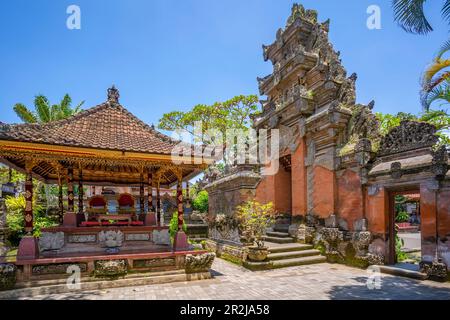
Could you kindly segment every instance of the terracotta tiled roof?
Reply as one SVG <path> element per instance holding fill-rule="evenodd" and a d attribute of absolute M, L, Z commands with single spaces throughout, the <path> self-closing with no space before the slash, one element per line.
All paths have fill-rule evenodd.
<path fill-rule="evenodd" d="M 147 153 L 170 154 L 173 148 L 178 142 L 165 135 L 160 133 L 137 118 L 116 102 L 107 102 L 82 112 L 67 119 L 45 124 L 29 124 L 3 125 L 0 129 L 0 140 L 6 140 L 81 147 L 100 149 L 141 152 Z"/>

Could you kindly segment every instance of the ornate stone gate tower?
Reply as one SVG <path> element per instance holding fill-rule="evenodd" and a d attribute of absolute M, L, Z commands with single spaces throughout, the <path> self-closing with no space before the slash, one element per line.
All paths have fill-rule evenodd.
<path fill-rule="evenodd" d="M 258 78 L 260 94 L 267 96 L 267 101 L 262 101 L 263 111 L 254 121 L 256 129 L 280 129 L 280 170 L 276 175 L 264 177 L 257 189 L 257 198 L 264 202 L 273 201 L 277 211 L 303 217 L 307 215 L 325 219 L 337 212 L 337 196 L 336 170 L 339 163 L 338 148 L 348 140 L 347 126 L 352 115 L 352 111 L 355 107 L 355 83 L 357 76 L 353 73 L 349 78 L 340 60 L 340 53 L 335 51 L 328 39 L 330 20 L 319 24 L 316 10 L 305 10 L 301 4 L 294 4 L 285 28 L 277 30 L 275 42 L 268 46 L 263 46 L 264 60 L 270 60 L 273 66 L 273 73 L 263 78 Z"/>

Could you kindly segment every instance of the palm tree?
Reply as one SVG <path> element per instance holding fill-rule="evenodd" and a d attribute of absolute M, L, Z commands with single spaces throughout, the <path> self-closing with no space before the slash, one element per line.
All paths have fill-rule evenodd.
<path fill-rule="evenodd" d="M 37 95 L 34 100 L 34 104 L 35 110 L 34 112 L 30 110 L 24 105 L 18 102 L 13 108 L 18 117 L 25 123 L 47 123 L 52 121 L 64 119 L 76 114 L 82 110 L 81 107 L 85 101 L 80 102 L 75 108 L 71 107 L 72 100 L 70 96 L 66 94 L 59 104 L 55 104 L 51 105 L 46 97 L 42 95 Z"/>
<path fill-rule="evenodd" d="M 402 28 L 409 33 L 425 35 L 434 30 L 433 29 L 426 16 L 424 10 L 424 5 L 428 0 L 392 0 L 392 4 L 394 11 L 394 15 L 395 21 L 399 23 Z M 443 19 L 450 23 L 450 0 L 440 0 L 444 2 L 441 11 Z M 432 1 L 436 3 L 436 0 Z"/>
<path fill-rule="evenodd" d="M 441 100 L 446 103 L 450 103 L 450 59 L 443 58 L 445 54 L 450 51 L 450 39 L 441 48 L 434 59 L 432 63 L 425 71 L 422 78 L 422 84 L 421 99 L 424 110 L 429 111 L 432 103 L 436 101 Z"/>

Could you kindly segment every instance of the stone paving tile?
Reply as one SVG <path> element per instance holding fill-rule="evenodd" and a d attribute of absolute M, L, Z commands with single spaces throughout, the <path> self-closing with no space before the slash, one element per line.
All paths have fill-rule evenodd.
<path fill-rule="evenodd" d="M 338 265 L 325 263 L 321 264 L 295 267 L 265 271 L 253 272 L 217 258 L 213 265 L 214 279 L 190 282 L 181 282 L 124 288 L 118 288 L 94 291 L 44 295 L 32 297 L 35 299 L 112 299 L 116 300 L 131 299 L 184 299 L 201 300 L 220 299 L 224 300 L 249 299 L 299 300 L 308 299 L 324 300 L 333 299 L 441 299 L 450 300 L 450 283 L 439 283 L 428 281 L 421 281 L 388 275 L 381 275 L 381 289 L 369 290 L 366 284 L 368 273 L 364 270 Z"/>

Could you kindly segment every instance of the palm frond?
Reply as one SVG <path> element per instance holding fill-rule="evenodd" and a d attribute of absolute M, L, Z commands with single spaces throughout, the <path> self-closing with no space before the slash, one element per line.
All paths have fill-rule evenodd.
<path fill-rule="evenodd" d="M 442 15 L 444 19 L 445 20 L 450 23 L 450 0 L 446 0 L 442 9 Z"/>
<path fill-rule="evenodd" d="M 72 115 L 74 115 L 82 111 L 82 107 L 81 109 L 82 105 L 86 102 L 84 100 L 80 102 L 73 110 Z"/>
<path fill-rule="evenodd" d="M 426 82 L 431 81 L 433 78 L 435 76 L 441 71 L 446 68 L 450 66 L 450 59 L 437 59 L 425 70 L 423 79 L 425 83 Z"/>
<path fill-rule="evenodd" d="M 424 110 L 428 112 L 429 111 L 431 106 L 435 101 L 440 100 L 441 100 L 446 104 L 450 103 L 450 80 L 446 78 L 446 81 L 441 83 L 441 84 L 428 91 L 422 91 L 421 94 L 421 99 L 422 105 Z"/>
<path fill-rule="evenodd" d="M 434 30 L 426 18 L 424 11 L 424 4 L 427 0 L 392 0 L 392 4 L 394 12 L 394 20 L 406 31 L 410 33 L 424 35 Z"/>
<path fill-rule="evenodd" d="M 38 122 L 38 121 L 35 115 L 24 105 L 20 103 L 17 103 L 13 108 L 13 109 L 17 115 L 23 122 L 28 123 L 34 123 Z"/>
<path fill-rule="evenodd" d="M 449 51 L 450 51 L 450 40 L 448 40 L 442 45 L 438 52 L 436 56 L 436 59 L 441 59 L 443 55 Z"/>
<path fill-rule="evenodd" d="M 70 108 L 72 101 L 71 97 L 67 94 L 63 97 L 63 98 L 60 103 L 60 108 L 62 116 L 66 116 L 66 117 L 71 115 L 71 108 Z"/>
<path fill-rule="evenodd" d="M 35 97 L 35 101 L 34 101 L 36 112 L 40 121 L 41 122 L 46 123 L 50 121 L 51 121 L 51 116 L 50 114 L 51 112 L 48 99 L 44 96 L 43 95 L 39 95 Z"/>

